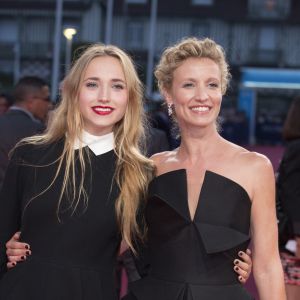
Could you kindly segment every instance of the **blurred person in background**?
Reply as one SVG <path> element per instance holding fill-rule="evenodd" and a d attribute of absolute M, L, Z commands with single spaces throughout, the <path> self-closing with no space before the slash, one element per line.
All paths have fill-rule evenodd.
<path fill-rule="evenodd" d="M 170 150 L 169 142 L 166 133 L 162 130 L 153 127 L 149 127 L 148 130 L 146 137 L 147 137 L 146 144 L 146 151 L 145 156 L 150 157 L 154 154 L 161 152 Z"/>
<path fill-rule="evenodd" d="M 22 139 L 42 132 L 45 127 L 43 122 L 47 119 L 47 115 L 51 104 L 49 96 L 49 86 L 44 80 L 38 77 L 30 76 L 20 78 L 15 87 L 13 93 L 14 104 L 8 109 L 6 113 L 0 116 L 0 190 L 3 181 L 6 168 L 8 164 L 8 155 L 11 149 Z"/>
<path fill-rule="evenodd" d="M 177 127 L 175 126 L 174 125 L 168 116 L 167 110 L 165 105 L 163 101 L 156 101 L 151 110 L 149 113 L 149 119 L 151 123 L 152 127 L 156 128 L 165 132 L 168 141 L 169 149 L 165 149 L 167 150 L 171 150 L 179 146 L 180 141 L 179 139 Z"/>
<path fill-rule="evenodd" d="M 9 94 L 1 93 L 0 96 L 0 115 L 3 115 L 9 108 L 12 104 L 12 100 L 11 96 L 7 95 Z"/>
<path fill-rule="evenodd" d="M 153 113 L 157 104 L 154 100 L 144 99 L 144 109 L 146 113 L 148 123 L 146 135 L 146 147 L 144 153 L 147 157 L 151 157 L 153 154 L 161 152 L 170 150 L 170 146 L 168 137 L 166 131 L 162 129 L 156 127 L 153 123 Z"/>
<path fill-rule="evenodd" d="M 298 96 L 292 103 L 288 112 L 286 120 L 283 129 L 283 137 L 287 144 L 282 160 L 279 167 L 276 187 L 277 197 L 292 226 L 292 231 L 294 240 L 291 244 L 295 246 L 292 252 L 289 253 L 285 251 L 281 251 L 281 258 L 283 266 L 288 300 L 296 300 L 300 299 L 300 96 Z M 284 239 L 285 232 L 282 232 L 280 238 Z"/>

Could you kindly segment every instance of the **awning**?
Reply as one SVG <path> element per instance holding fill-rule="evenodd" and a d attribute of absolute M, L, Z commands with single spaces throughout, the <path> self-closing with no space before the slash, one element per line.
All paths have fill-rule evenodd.
<path fill-rule="evenodd" d="M 242 74 L 241 81 L 242 86 L 246 88 L 267 88 L 288 89 L 300 89 L 300 69 L 282 69 L 260 68 L 242 68 L 241 70 Z"/>

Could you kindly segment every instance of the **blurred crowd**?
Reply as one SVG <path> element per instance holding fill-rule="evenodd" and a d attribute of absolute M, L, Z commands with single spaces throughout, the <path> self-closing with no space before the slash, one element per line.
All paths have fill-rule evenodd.
<path fill-rule="evenodd" d="M 48 118 L 48 113 L 52 106 L 52 102 L 50 101 L 49 86 L 43 79 L 33 76 L 28 76 L 20 79 L 15 86 L 12 95 L 1 94 L 0 101 L 0 172 L 0 188 L 1 188 L 7 166 L 9 159 L 9 153 L 13 148 L 21 139 L 43 132 Z"/>

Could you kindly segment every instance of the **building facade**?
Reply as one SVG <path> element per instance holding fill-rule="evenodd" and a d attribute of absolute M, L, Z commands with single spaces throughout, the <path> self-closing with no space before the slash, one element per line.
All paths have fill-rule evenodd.
<path fill-rule="evenodd" d="M 224 105 L 239 107 L 242 75 L 245 67 L 292 70 L 300 69 L 300 1 L 296 0 L 140 0 L 64 0 L 62 28 L 70 26 L 77 28 L 77 33 L 74 37 L 73 49 L 83 44 L 105 41 L 105 29 L 109 4 L 113 4 L 110 42 L 128 51 L 136 61 L 142 80 L 146 82 L 146 71 L 149 64 L 148 57 L 150 48 L 154 49 L 153 64 L 157 62 L 161 53 L 164 48 L 186 36 L 211 37 L 223 46 L 226 52 L 233 76 L 233 80 L 228 99 Z M 50 81 L 53 59 L 55 12 L 55 0 L 0 0 L 0 89 L 8 88 L 22 75 L 37 74 Z M 280 127 L 289 103 L 293 96 L 297 94 L 300 88 L 295 84 L 293 88 L 256 87 L 254 95 L 256 115 L 254 121 L 266 113 L 274 120 L 280 119 Z M 153 1 L 157 1 L 156 21 L 154 39 L 150 40 L 151 8 Z M 65 39 L 61 33 L 60 77 L 64 76 Z M 150 89 L 155 93 L 155 81 Z M 253 118 L 247 111 L 247 118 Z M 278 112 L 285 112 L 279 117 Z"/>
<path fill-rule="evenodd" d="M 50 0 L 30 1 L 26 0 L 0 0 L 0 89 L 9 87 L 20 77 L 24 75 L 38 75 L 44 78 L 50 82 L 51 76 L 53 58 L 56 5 L 56 0 Z M 68 27 L 76 27 L 77 33 L 74 37 L 73 48 L 83 43 L 99 42 L 102 38 L 104 25 L 104 18 L 105 4 L 103 1 L 81 0 L 63 0 L 63 6 L 62 29 Z M 61 31 L 61 50 L 60 56 L 61 76 L 64 76 L 64 62 L 66 41 Z"/>

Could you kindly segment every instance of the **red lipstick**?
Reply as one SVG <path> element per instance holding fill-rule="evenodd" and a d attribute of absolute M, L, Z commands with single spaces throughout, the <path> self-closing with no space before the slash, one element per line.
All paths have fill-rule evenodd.
<path fill-rule="evenodd" d="M 96 114 L 101 115 L 108 115 L 112 113 L 114 109 L 115 108 L 113 108 L 109 106 L 93 106 L 92 109 Z"/>

